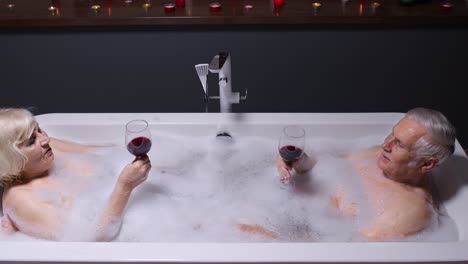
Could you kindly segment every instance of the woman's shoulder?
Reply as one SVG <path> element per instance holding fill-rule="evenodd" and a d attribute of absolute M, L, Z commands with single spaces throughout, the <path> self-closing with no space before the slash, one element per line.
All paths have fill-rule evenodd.
<path fill-rule="evenodd" d="M 21 185 L 16 185 L 4 190 L 3 197 L 2 196 L 3 209 L 10 207 L 14 204 L 21 201 L 25 199 L 29 199 L 33 194 L 32 189 L 29 185 L 23 185 L 25 184 Z"/>

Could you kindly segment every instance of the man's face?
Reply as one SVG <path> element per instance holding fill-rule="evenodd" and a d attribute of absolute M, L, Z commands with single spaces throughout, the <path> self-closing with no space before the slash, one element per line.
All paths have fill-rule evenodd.
<path fill-rule="evenodd" d="M 423 136 L 427 134 L 425 127 L 415 120 L 406 118 L 403 118 L 394 126 L 391 133 L 387 136 L 382 145 L 382 152 L 378 159 L 378 166 L 383 172 L 386 177 L 401 182 L 410 182 L 412 177 L 419 176 L 420 173 L 418 168 L 419 166 L 413 162 L 416 156 L 416 151 L 414 148 L 414 144 Z"/>

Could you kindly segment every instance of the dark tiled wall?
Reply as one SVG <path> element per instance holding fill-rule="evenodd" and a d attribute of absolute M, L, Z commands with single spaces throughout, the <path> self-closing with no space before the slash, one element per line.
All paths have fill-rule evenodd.
<path fill-rule="evenodd" d="M 232 57 L 233 85 L 237 90 L 249 89 L 248 103 L 234 107 L 234 111 L 243 112 L 404 112 L 413 107 L 420 106 L 435 108 L 445 113 L 458 129 L 460 142 L 467 148 L 468 142 L 467 99 L 461 94 L 468 86 L 468 29 L 359 29 L 294 29 L 292 25 L 289 29 L 263 29 L 255 28 L 191 30 L 190 28 L 157 30 L 113 29 L 74 29 L 27 31 L 4 31 L 0 33 L 0 106 L 35 106 L 38 113 L 61 112 L 204 112 L 202 90 L 194 68 L 195 64 L 207 62 L 219 51 L 229 51 Z M 210 103 L 210 111 L 219 111 L 217 103 Z M 210 78 L 209 87 L 215 87 L 215 80 Z"/>

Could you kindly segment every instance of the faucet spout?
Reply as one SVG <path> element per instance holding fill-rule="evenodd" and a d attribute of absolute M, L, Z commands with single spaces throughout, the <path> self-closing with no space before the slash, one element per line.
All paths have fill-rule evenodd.
<path fill-rule="evenodd" d="M 219 84 L 220 100 L 220 112 L 231 112 L 232 106 L 232 104 L 236 104 L 240 103 L 240 93 L 238 92 L 232 92 L 232 87 L 227 77 L 222 77 L 224 78 L 220 78 Z"/>
<path fill-rule="evenodd" d="M 219 76 L 219 83 L 220 105 L 220 112 L 231 112 L 232 104 L 239 103 L 239 93 L 232 93 L 232 82 L 231 61 L 230 54 L 226 52 L 221 52 L 215 56 L 211 64 L 211 68 L 215 70 L 217 67 L 219 70 L 218 74 Z"/>
<path fill-rule="evenodd" d="M 217 54 L 213 57 L 213 58 L 209 65 L 209 68 L 210 72 L 214 73 L 218 73 L 223 69 L 226 62 L 229 57 L 229 53 L 227 52 L 221 52 Z"/>
<path fill-rule="evenodd" d="M 218 74 L 219 80 L 219 92 L 220 108 L 220 112 L 231 112 L 232 104 L 239 104 L 241 100 L 245 101 L 246 97 L 241 97 L 239 92 L 232 92 L 232 83 L 231 60 L 229 52 L 220 52 L 214 56 L 208 67 L 209 71 L 212 73 Z M 214 99 L 219 99 L 214 96 L 210 96 L 207 98 Z"/>

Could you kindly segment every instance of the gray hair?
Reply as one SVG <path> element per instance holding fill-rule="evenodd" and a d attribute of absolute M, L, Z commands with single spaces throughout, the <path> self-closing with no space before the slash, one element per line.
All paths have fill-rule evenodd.
<path fill-rule="evenodd" d="M 0 110 L 0 186 L 7 187 L 15 180 L 19 178 L 21 171 L 23 170 L 27 160 L 25 155 L 20 151 L 19 146 L 27 140 L 28 140 L 34 131 L 36 124 L 36 122 L 31 112 L 25 109 L 17 108 L 5 108 Z"/>
<path fill-rule="evenodd" d="M 432 156 L 437 158 L 437 165 L 442 164 L 454 152 L 455 148 L 456 132 L 455 128 L 442 113 L 436 110 L 424 108 L 414 108 L 406 113 L 405 118 L 416 120 L 426 128 L 428 135 L 420 138 L 415 144 L 414 146 L 416 150 L 416 161 L 420 160 L 424 157 Z"/>

